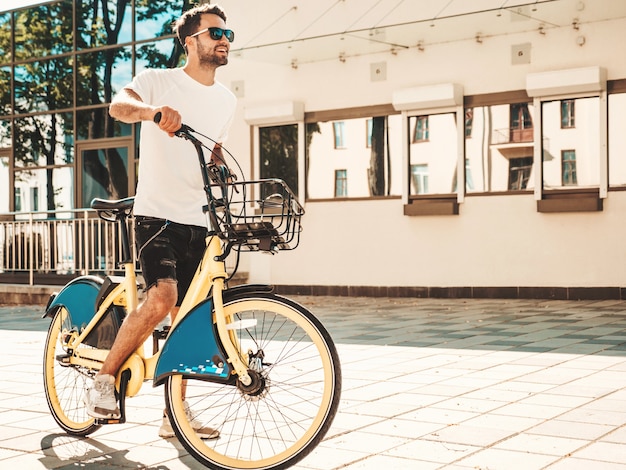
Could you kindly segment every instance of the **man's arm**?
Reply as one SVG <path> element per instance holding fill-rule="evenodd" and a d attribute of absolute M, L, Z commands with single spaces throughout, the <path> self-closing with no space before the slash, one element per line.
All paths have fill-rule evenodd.
<path fill-rule="evenodd" d="M 144 103 L 140 96 L 136 92 L 129 88 L 123 88 L 114 98 L 109 108 L 109 113 L 113 118 L 126 123 L 134 123 L 142 121 L 152 121 L 157 113 L 161 112 L 161 118 L 158 127 L 172 136 L 181 126 L 181 117 L 177 110 L 166 106 L 157 107 Z"/>
<path fill-rule="evenodd" d="M 211 153 L 211 162 L 218 165 L 226 165 L 226 163 L 223 155 L 221 143 L 216 143 Z"/>

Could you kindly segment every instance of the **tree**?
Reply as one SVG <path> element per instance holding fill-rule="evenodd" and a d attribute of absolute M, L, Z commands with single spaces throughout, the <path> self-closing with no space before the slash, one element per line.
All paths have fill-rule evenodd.
<path fill-rule="evenodd" d="M 283 179 L 294 193 L 298 195 L 298 124 L 289 125 L 265 127 L 259 129 L 260 151 L 260 178 L 278 178 Z"/>
<path fill-rule="evenodd" d="M 368 171 L 369 187 L 371 196 L 380 196 L 385 195 L 385 150 L 387 147 L 385 140 L 387 134 L 386 129 L 387 118 L 384 116 L 380 117 L 372 117 L 371 147 L 370 166 Z"/>
<path fill-rule="evenodd" d="M 62 57 L 28 63 L 15 67 L 14 85 L 15 89 L 15 115 L 35 111 L 50 111 L 72 107 L 72 68 L 69 58 Z M 16 59 L 35 57 L 43 57 L 51 52 L 63 52 L 67 44 L 72 44 L 72 22 L 65 21 L 72 16 L 72 5 L 68 2 L 59 2 L 24 10 L 15 16 L 15 47 Z M 66 122 L 65 115 L 51 112 L 46 118 L 33 117 L 21 120 L 19 125 L 14 126 L 15 159 L 26 166 L 30 164 L 47 166 L 47 210 L 55 210 L 54 193 L 51 166 L 55 164 L 56 152 L 69 151 L 64 144 L 72 133 L 72 122 Z M 60 158 L 66 162 L 71 161 L 72 153 L 70 148 L 69 153 Z"/>

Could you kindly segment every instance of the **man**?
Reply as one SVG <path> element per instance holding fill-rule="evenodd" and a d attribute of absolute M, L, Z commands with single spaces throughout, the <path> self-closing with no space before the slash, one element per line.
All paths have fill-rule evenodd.
<path fill-rule="evenodd" d="M 98 418 L 118 418 L 120 413 L 115 396 L 115 377 L 122 364 L 151 334 L 168 313 L 174 318 L 205 249 L 206 223 L 202 208 L 207 203 L 196 153 L 188 141 L 172 137 L 183 121 L 218 142 L 211 153 L 221 158 L 220 145 L 226 138 L 235 110 L 236 100 L 233 94 L 215 79 L 216 69 L 227 64 L 230 44 L 234 39 L 234 33 L 226 28 L 226 15 L 218 5 L 205 4 L 186 11 L 175 24 L 174 29 L 187 55 L 186 63 L 181 69 L 147 70 L 141 73 L 114 98 L 109 110 L 112 117 L 127 123 L 142 122 L 139 175 L 134 207 L 138 253 L 146 286 L 146 300 L 127 316 L 106 360 L 85 397 L 88 415 Z M 196 420 L 190 420 L 200 437 L 213 438 L 220 434 L 214 429 L 204 428 Z M 168 419 L 165 414 L 159 436 L 170 437 L 174 435 Z M 162 113 L 158 125 L 152 121 L 157 113 Z"/>

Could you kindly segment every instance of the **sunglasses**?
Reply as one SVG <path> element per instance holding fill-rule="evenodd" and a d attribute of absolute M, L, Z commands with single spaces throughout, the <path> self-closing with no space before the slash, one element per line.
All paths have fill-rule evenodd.
<path fill-rule="evenodd" d="M 199 31 L 189 36 L 190 37 L 195 37 L 206 32 L 209 32 L 211 39 L 216 40 L 220 40 L 224 35 L 228 41 L 232 43 L 235 37 L 235 33 L 229 29 L 224 29 L 216 27 L 210 27 Z"/>

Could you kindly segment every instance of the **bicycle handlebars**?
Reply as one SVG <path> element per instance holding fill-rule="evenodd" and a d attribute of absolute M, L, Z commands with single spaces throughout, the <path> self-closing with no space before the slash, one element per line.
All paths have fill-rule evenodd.
<path fill-rule="evenodd" d="M 212 231 L 226 242 L 226 247 L 219 259 L 225 259 L 233 246 L 252 251 L 261 251 L 274 253 L 280 250 L 293 250 L 299 245 L 300 223 L 304 210 L 294 194 L 283 180 L 275 178 L 237 182 L 236 177 L 226 165 L 217 164 L 213 159 L 206 163 L 203 148 L 206 148 L 223 161 L 222 156 L 205 145 L 195 134 L 210 139 L 183 123 L 180 128 L 173 133 L 176 137 L 183 138 L 194 144 L 200 164 L 208 205 L 203 207 L 203 211 L 208 215 Z M 160 122 L 162 115 L 158 111 L 153 119 L 156 124 Z M 214 189 L 218 194 L 213 194 Z"/>

